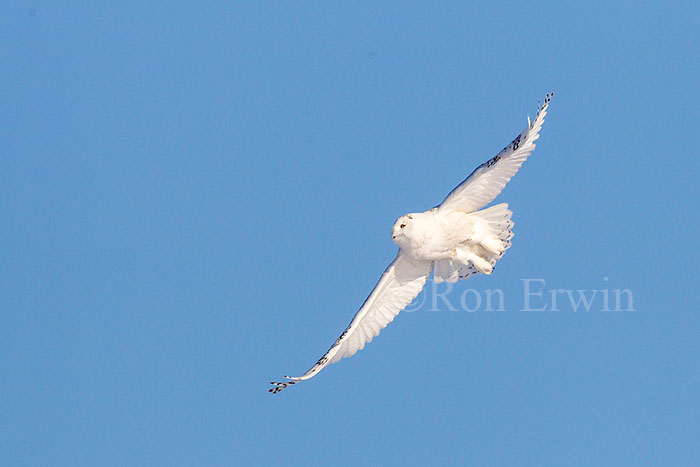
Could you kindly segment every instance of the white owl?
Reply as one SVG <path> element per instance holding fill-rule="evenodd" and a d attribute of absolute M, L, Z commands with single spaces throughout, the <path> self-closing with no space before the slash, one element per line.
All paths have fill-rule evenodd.
<path fill-rule="evenodd" d="M 440 205 L 425 212 L 404 215 L 397 220 L 392 229 L 392 239 L 400 247 L 396 258 L 387 268 L 377 284 L 349 325 L 326 353 L 303 375 L 296 377 L 285 376 L 289 381 L 271 383 L 275 386 L 268 391 L 275 393 L 300 381 L 310 379 L 328 365 L 355 354 L 376 336 L 403 309 L 419 294 L 432 271 L 436 283 L 444 281 L 453 282 L 480 273 L 491 274 L 495 264 L 511 245 L 513 223 L 506 203 L 479 210 L 494 200 L 534 149 L 553 93 L 549 93 L 533 121 L 528 118 L 528 127 L 500 152 L 480 166 L 449 194 Z"/>

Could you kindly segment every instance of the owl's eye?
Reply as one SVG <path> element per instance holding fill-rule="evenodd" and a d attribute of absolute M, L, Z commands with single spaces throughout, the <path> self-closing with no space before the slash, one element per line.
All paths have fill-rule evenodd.
<path fill-rule="evenodd" d="M 401 224 L 400 227 L 400 228 L 404 228 L 405 226 L 405 224 Z"/>

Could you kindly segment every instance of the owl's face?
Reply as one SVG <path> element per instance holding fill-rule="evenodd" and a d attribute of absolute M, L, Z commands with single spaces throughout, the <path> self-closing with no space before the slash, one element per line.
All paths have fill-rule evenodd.
<path fill-rule="evenodd" d="M 399 218 L 395 223 L 392 229 L 392 239 L 397 245 L 402 246 L 408 244 L 413 230 L 413 218 L 412 214 L 408 214 Z"/>

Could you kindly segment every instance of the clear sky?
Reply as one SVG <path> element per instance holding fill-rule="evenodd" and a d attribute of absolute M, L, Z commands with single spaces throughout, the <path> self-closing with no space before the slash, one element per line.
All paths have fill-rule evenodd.
<path fill-rule="evenodd" d="M 0 308 L 0 449 L 3 465 L 374 465 L 689 465 L 698 461 L 700 363 L 698 291 L 698 138 L 700 134 L 700 12 L 697 2 L 317 2 L 25 2 L 0 3 Z M 267 392 L 270 381 L 305 372 L 340 334 L 397 251 L 389 232 L 397 216 L 433 207 L 471 171 L 517 136 L 548 90 L 556 93 L 535 152 L 498 198 L 514 211 L 516 237 L 493 275 L 462 281 L 446 296 L 457 309 L 430 295 L 401 315 L 364 350 L 276 396 Z M 630 289 L 634 311 L 605 312 L 600 301 L 575 312 L 565 292 Z M 502 290 L 505 311 L 463 310 L 487 289 Z M 532 303 L 546 311 L 524 311 L 525 279 L 531 279 Z M 550 305 L 551 289 L 562 290 L 557 307 Z"/>

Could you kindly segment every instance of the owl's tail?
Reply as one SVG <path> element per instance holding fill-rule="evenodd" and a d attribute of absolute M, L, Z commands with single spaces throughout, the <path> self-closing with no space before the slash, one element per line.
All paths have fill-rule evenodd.
<path fill-rule="evenodd" d="M 466 279 L 473 275 L 482 273 L 491 274 L 495 264 L 504 254 L 511 245 L 513 234 L 512 230 L 514 223 L 511 219 L 512 213 L 505 202 L 471 214 L 481 220 L 485 230 L 484 234 L 477 243 L 473 242 L 466 242 L 456 249 L 456 253 L 454 258 L 439 260 L 435 262 L 434 275 L 434 282 L 439 283 L 445 281 L 453 283 L 461 279 Z"/>

